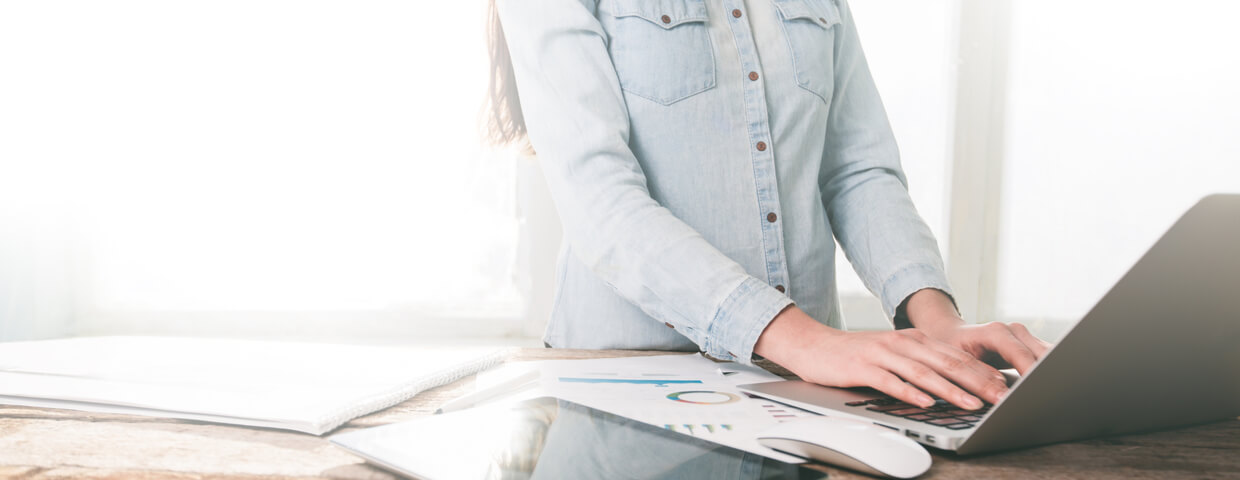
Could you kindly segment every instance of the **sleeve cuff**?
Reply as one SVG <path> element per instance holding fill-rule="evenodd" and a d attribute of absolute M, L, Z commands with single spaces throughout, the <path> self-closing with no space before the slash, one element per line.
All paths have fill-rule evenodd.
<path fill-rule="evenodd" d="M 942 291 L 954 300 L 954 295 L 949 286 L 945 275 L 942 269 L 931 265 L 913 265 L 905 268 L 890 277 L 883 283 L 881 302 L 888 319 L 894 319 L 898 313 L 899 307 L 907 298 L 917 291 L 928 288 L 938 289 Z"/>
<path fill-rule="evenodd" d="M 754 346 L 759 336 L 778 313 L 794 303 L 791 298 L 753 277 L 749 277 L 736 287 L 720 305 L 709 326 L 705 341 L 701 346 L 706 354 L 717 359 L 734 361 L 745 364 L 752 364 Z"/>

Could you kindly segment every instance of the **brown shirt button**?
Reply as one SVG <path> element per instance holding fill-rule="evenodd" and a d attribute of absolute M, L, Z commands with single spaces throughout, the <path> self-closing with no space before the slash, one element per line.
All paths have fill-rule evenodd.
<path fill-rule="evenodd" d="M 767 147 L 768 146 L 764 143 L 766 142 L 759 141 L 756 145 L 756 149 L 759 151 L 765 151 Z"/>
<path fill-rule="evenodd" d="M 758 80 L 759 76 L 760 75 L 756 72 L 749 72 L 748 77 L 751 81 L 755 81 Z"/>
<path fill-rule="evenodd" d="M 777 217 L 776 213 L 772 212 L 768 213 L 767 217 L 766 217 L 768 221 L 769 222 L 773 223 L 777 221 Z"/>
<path fill-rule="evenodd" d="M 663 15 L 661 18 L 661 21 L 666 24 L 670 23 L 671 22 L 671 18 L 667 15 Z"/>
<path fill-rule="evenodd" d="M 821 23 L 826 24 L 827 22 L 824 18 L 820 17 L 818 19 Z"/>
<path fill-rule="evenodd" d="M 669 328 L 675 328 L 672 324 L 665 322 L 665 325 Z"/>
<path fill-rule="evenodd" d="M 782 285 L 776 285 L 774 288 L 781 293 L 785 293 L 786 291 L 785 287 Z"/>
<path fill-rule="evenodd" d="M 741 10 L 737 9 L 733 9 L 731 13 L 734 18 L 739 18 L 743 15 L 742 14 Z"/>

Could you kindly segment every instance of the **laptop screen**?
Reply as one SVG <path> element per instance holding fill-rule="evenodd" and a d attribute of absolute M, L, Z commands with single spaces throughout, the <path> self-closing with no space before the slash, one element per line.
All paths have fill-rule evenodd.
<path fill-rule="evenodd" d="M 539 398 L 512 404 L 479 408 L 334 435 L 331 441 L 385 468 L 405 475 L 429 479 L 474 478 L 500 479 L 625 478 L 727 479 L 826 478 L 826 473 L 813 464 L 795 465 L 781 462 L 561 400 L 550 398 Z"/>

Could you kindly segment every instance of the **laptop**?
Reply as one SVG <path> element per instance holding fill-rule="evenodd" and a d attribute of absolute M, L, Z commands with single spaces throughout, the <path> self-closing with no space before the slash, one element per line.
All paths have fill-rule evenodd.
<path fill-rule="evenodd" d="M 975 411 L 964 411 L 942 401 L 924 410 L 868 389 L 831 388 L 800 381 L 786 381 L 741 385 L 745 392 L 820 414 L 860 418 L 901 432 L 925 445 L 966 455 L 1067 441 L 1197 424 L 1240 417 L 1240 195 L 1208 195 L 1185 213 L 1071 330 L 1026 375 L 1016 380 L 1006 396 L 997 404 Z"/>

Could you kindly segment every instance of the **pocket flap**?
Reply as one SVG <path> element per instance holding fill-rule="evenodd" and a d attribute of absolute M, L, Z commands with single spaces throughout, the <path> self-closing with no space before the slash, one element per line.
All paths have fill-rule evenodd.
<path fill-rule="evenodd" d="M 613 15 L 618 18 L 623 17 L 639 17 L 664 28 L 669 29 L 685 23 L 707 22 L 707 12 L 704 0 L 615 0 Z"/>
<path fill-rule="evenodd" d="M 775 0 L 775 5 L 785 20 L 802 19 L 808 20 L 825 28 L 832 26 L 841 22 L 838 8 L 832 0 Z"/>

